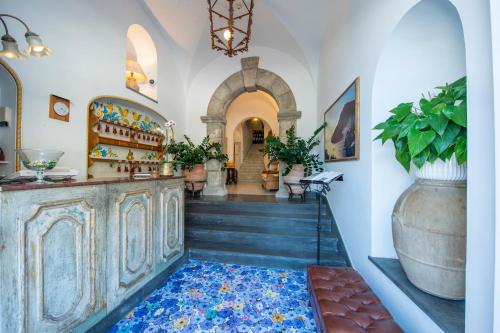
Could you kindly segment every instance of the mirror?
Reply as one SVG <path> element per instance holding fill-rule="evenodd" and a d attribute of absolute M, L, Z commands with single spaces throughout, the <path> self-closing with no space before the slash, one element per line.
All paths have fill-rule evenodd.
<path fill-rule="evenodd" d="M 126 87 L 156 102 L 157 102 L 157 54 L 155 45 L 149 33 L 140 25 L 136 24 L 132 24 L 129 28 L 127 34 L 127 50 L 125 66 L 125 81 Z"/>
<path fill-rule="evenodd" d="M 8 64 L 0 60 L 0 150 L 0 179 L 14 172 L 19 170 L 20 166 L 19 159 L 14 150 L 21 148 L 21 119 L 22 87 L 18 76 Z"/>

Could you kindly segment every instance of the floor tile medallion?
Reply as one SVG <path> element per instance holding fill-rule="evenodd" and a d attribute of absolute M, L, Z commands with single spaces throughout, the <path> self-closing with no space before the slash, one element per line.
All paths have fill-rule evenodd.
<path fill-rule="evenodd" d="M 263 332 L 316 332 L 312 311 L 309 305 L 306 284 L 306 273 L 283 270 L 274 270 L 245 266 L 203 262 L 199 261 L 190 261 L 167 279 L 163 287 L 155 291 L 123 319 L 118 322 L 110 331 L 123 333 L 134 332 L 244 332 L 258 333 Z"/>

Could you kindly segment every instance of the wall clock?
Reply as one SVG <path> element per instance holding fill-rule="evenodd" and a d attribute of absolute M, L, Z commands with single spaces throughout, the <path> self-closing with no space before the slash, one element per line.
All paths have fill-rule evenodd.
<path fill-rule="evenodd" d="M 54 95 L 50 95 L 49 114 L 50 118 L 59 120 L 69 122 L 70 110 L 70 100 Z"/>

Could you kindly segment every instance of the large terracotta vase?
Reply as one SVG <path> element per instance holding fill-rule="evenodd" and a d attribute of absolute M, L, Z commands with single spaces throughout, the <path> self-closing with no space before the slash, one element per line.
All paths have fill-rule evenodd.
<path fill-rule="evenodd" d="M 439 160 L 432 164 L 427 164 L 417 171 L 417 180 L 400 196 L 393 211 L 392 226 L 394 245 L 401 264 L 409 280 L 418 288 L 433 295 L 448 299 L 457 300 L 464 299 L 465 293 L 466 220 L 466 165 L 458 166 L 454 157 L 449 161 L 443 162 Z"/>
<path fill-rule="evenodd" d="M 203 181 L 207 181 L 208 173 L 203 164 L 196 164 L 191 171 L 187 169 L 183 170 L 183 175 L 188 183 L 187 182 L 186 187 L 190 190 L 198 191 L 202 190 L 205 184 Z M 193 182 L 194 183 L 189 183 L 189 182 Z"/>
<path fill-rule="evenodd" d="M 284 183 L 293 184 L 299 184 L 301 179 L 304 178 L 304 168 L 302 164 L 295 164 L 292 168 L 288 175 L 284 176 Z M 298 185 L 285 185 L 286 188 L 289 193 L 291 187 L 291 191 L 295 194 L 303 194 L 305 190 L 302 186 Z"/>

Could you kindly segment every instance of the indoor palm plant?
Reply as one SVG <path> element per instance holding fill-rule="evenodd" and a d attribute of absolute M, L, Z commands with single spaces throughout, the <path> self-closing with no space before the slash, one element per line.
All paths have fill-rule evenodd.
<path fill-rule="evenodd" d="M 313 171 L 323 171 L 322 167 L 323 162 L 319 161 L 319 155 L 313 152 L 314 148 L 319 145 L 320 141 L 317 135 L 325 128 L 326 124 L 322 124 L 313 134 L 310 138 L 306 140 L 297 136 L 294 125 L 286 131 L 286 142 L 282 142 L 278 136 L 271 135 L 266 138 L 264 147 L 261 151 L 269 158 L 269 164 L 278 161 L 285 163 L 285 168 L 283 174 L 285 183 L 294 184 L 298 184 L 301 179 L 312 174 Z M 304 191 L 301 186 L 292 186 L 291 188 L 294 193 L 299 194 Z"/>
<path fill-rule="evenodd" d="M 171 162 L 176 170 L 179 166 L 182 169 L 187 181 L 198 182 L 200 183 L 193 183 L 193 190 L 199 190 L 204 187 L 202 182 L 207 180 L 208 173 L 205 169 L 205 163 L 209 160 L 216 160 L 224 164 L 228 159 L 227 155 L 222 152 L 222 146 L 218 143 L 211 143 L 208 136 L 205 137 L 199 145 L 195 145 L 188 136 L 184 135 L 186 142 L 170 142 L 166 147 L 165 153 L 172 155 L 173 159 Z"/>
<path fill-rule="evenodd" d="M 374 129 L 383 131 L 375 138 L 383 143 L 390 140 L 394 143 L 396 160 L 409 172 L 414 164 L 417 179 L 399 198 L 394 208 L 392 219 L 392 228 L 394 245 L 402 266 L 411 282 L 421 289 L 434 295 L 450 299 L 463 299 L 465 294 L 466 211 L 466 181 L 467 139 L 467 104 L 466 77 L 452 83 L 438 88 L 439 94 L 420 99 L 418 108 L 412 103 L 404 103 L 391 110 L 392 115 L 384 122 L 377 125 Z"/>

